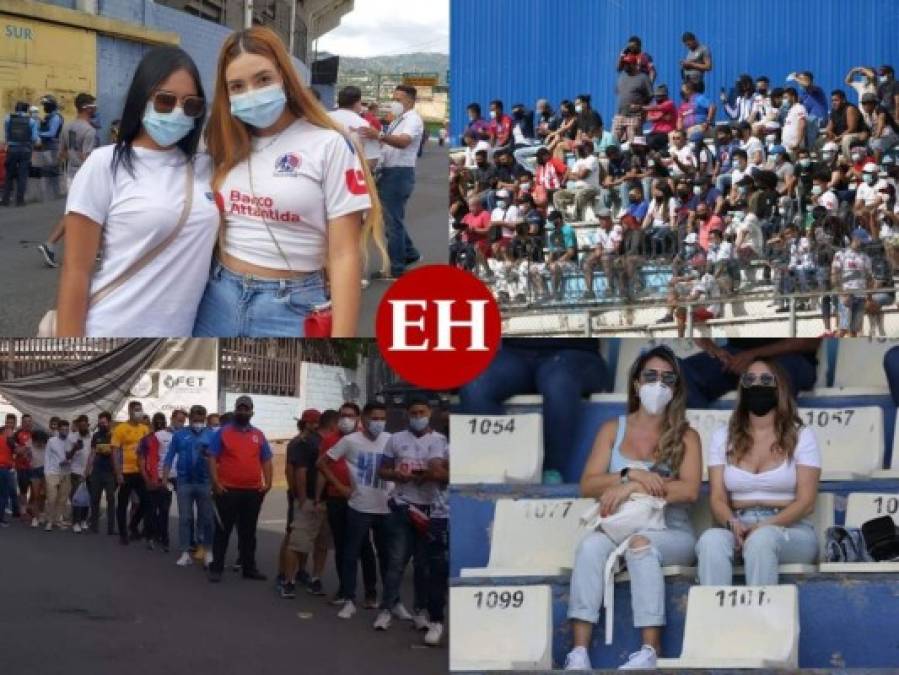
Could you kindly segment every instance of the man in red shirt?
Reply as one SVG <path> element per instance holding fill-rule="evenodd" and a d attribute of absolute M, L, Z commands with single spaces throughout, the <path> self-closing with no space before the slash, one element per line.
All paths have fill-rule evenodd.
<path fill-rule="evenodd" d="M 30 455 L 32 424 L 32 416 L 26 413 L 21 416 L 21 427 L 15 432 L 13 450 L 15 467 L 19 492 L 19 505 L 23 518 L 27 518 L 29 506 L 29 494 L 32 490 L 31 485 L 31 464 Z"/>
<path fill-rule="evenodd" d="M 512 139 L 513 121 L 511 117 L 503 112 L 503 102 L 499 100 L 495 100 L 490 103 L 490 113 L 491 121 L 488 127 L 488 134 L 490 143 L 495 149 L 510 147 L 512 146 Z"/>
<path fill-rule="evenodd" d="M 208 438 L 207 452 L 214 499 L 216 522 L 213 549 L 213 561 L 209 567 L 209 581 L 220 582 L 231 532 L 236 525 L 241 568 L 244 579 L 265 580 L 266 576 L 258 571 L 255 559 L 257 521 L 262 502 L 272 485 L 272 454 L 269 444 L 262 431 L 249 424 L 253 413 L 253 402 L 249 396 L 243 395 L 236 400 L 233 421 L 224 425 Z"/>
<path fill-rule="evenodd" d="M 462 219 L 462 223 L 465 227 L 464 234 L 464 240 L 468 243 L 473 245 L 483 259 L 489 256 L 490 248 L 488 237 L 491 225 L 491 213 L 483 208 L 483 204 L 479 196 L 471 196 L 468 200 L 469 212 Z"/>
<path fill-rule="evenodd" d="M 15 415 L 7 415 L 5 425 L 0 436 L 0 527 L 8 527 L 5 517 L 7 500 L 14 508 L 13 516 L 18 518 L 18 499 L 16 493 L 15 481 L 13 473 L 14 465 L 13 449 L 14 445 L 14 433 L 16 421 Z"/>
<path fill-rule="evenodd" d="M 370 102 L 367 107 L 367 109 L 364 109 L 361 115 L 376 131 L 382 131 L 382 124 L 377 115 L 379 108 L 377 102 Z"/>
<path fill-rule="evenodd" d="M 347 599 L 343 588 L 342 565 L 345 553 L 345 545 L 347 526 L 348 497 L 351 492 L 351 479 L 345 457 L 330 464 L 331 473 L 335 476 L 344 488 L 339 490 L 319 472 L 318 479 L 319 489 L 323 491 L 328 516 L 329 526 L 334 540 L 335 562 L 340 586 L 336 595 L 331 604 L 335 606 L 342 606 Z M 320 427 L 321 443 L 319 447 L 320 458 L 343 437 L 358 430 L 361 411 L 357 404 L 347 401 L 339 408 L 336 423 L 327 427 Z M 377 608 L 377 576 L 376 561 L 370 537 L 364 540 L 360 556 L 365 590 L 365 598 L 364 607 L 368 609 Z"/>

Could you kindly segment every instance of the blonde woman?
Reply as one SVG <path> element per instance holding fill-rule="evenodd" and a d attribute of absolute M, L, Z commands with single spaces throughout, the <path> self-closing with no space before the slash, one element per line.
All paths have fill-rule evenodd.
<path fill-rule="evenodd" d="M 815 508 L 821 465 L 820 453 L 813 431 L 800 422 L 785 370 L 773 361 L 755 359 L 741 378 L 737 403 L 728 426 L 715 432 L 709 450 L 710 505 L 714 518 L 721 525 L 703 533 L 697 546 L 700 583 L 704 585 L 728 585 L 732 583 L 734 558 L 742 553 L 747 585 L 774 585 L 778 583 L 778 564 L 813 564 L 818 558 L 817 538 L 813 525 L 806 519 Z"/>
<path fill-rule="evenodd" d="M 357 333 L 364 253 L 371 238 L 386 259 L 380 207 L 369 169 L 354 143 L 328 115 L 307 87 L 302 85 L 281 39 L 272 30 L 258 26 L 232 34 L 223 45 L 218 64 L 216 88 L 206 134 L 207 148 L 214 165 L 212 188 L 222 215 L 219 244 L 194 328 L 195 336 L 304 337 L 304 319 L 327 300 L 325 270 L 329 279 L 333 318 L 331 337 L 354 337 Z"/>
<path fill-rule="evenodd" d="M 668 504 L 665 510 L 666 530 L 642 530 L 632 538 L 625 556 L 631 579 L 631 596 L 635 628 L 640 628 L 643 646 L 621 668 L 626 669 L 654 668 L 661 645 L 661 630 L 665 623 L 665 590 L 661 567 L 665 565 L 692 565 L 694 558 L 695 538 L 686 506 L 698 498 L 701 478 L 701 457 L 699 436 L 686 420 L 686 388 L 677 359 L 668 347 L 657 347 L 641 355 L 631 367 L 628 383 L 628 414 L 606 423 L 600 428 L 581 480 L 581 495 L 601 500 L 601 515 L 613 514 L 632 494 L 641 493 L 663 498 Z M 566 659 L 565 670 L 589 670 L 591 666 L 587 649 L 603 603 L 603 571 L 608 558 L 616 548 L 615 542 L 602 532 L 594 532 L 583 539 L 577 550 L 571 582 L 568 616 L 571 622 L 574 645 Z"/>

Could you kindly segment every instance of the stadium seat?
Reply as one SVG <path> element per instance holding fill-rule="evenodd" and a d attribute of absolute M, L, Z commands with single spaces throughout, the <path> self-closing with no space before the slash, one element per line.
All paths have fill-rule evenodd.
<path fill-rule="evenodd" d="M 757 587 L 736 587 L 694 586 L 689 589 L 682 654 L 678 659 L 658 659 L 658 669 L 697 668 L 709 669 L 744 668 L 797 668 L 799 648 L 799 607 L 798 588 L 794 585 Z"/>
<path fill-rule="evenodd" d="M 626 393 L 628 385 L 627 380 L 630 367 L 641 353 L 659 345 L 665 345 L 672 349 L 678 357 L 685 358 L 702 350 L 691 339 L 686 338 L 680 339 L 674 338 L 666 339 L 641 340 L 631 339 L 620 339 L 618 355 L 616 366 L 615 391 Z"/>
<path fill-rule="evenodd" d="M 540 483 L 542 477 L 543 455 L 543 429 L 542 416 L 538 413 L 493 416 L 454 414 L 450 416 L 450 436 L 453 440 L 453 451 L 454 459 L 451 469 L 451 484 L 489 483 Z"/>
<path fill-rule="evenodd" d="M 894 426 L 893 449 L 893 453 L 891 463 L 891 467 L 886 469 L 880 469 L 872 473 L 873 478 L 899 478 L 899 425 Z"/>
<path fill-rule="evenodd" d="M 799 415 L 803 422 L 812 427 L 821 450 L 822 458 L 822 480 L 845 480 L 862 477 L 869 477 L 882 468 L 884 452 L 883 429 L 883 410 L 875 405 L 845 409 L 817 408 L 799 408 Z M 687 411 L 687 418 L 700 435 L 703 454 L 703 478 L 707 479 L 708 450 L 712 435 L 716 429 L 727 425 L 731 414 L 729 410 L 691 409 Z"/>
<path fill-rule="evenodd" d="M 551 586 L 546 585 L 532 586 L 498 586 L 454 587 L 450 588 L 450 628 L 449 671 L 550 670 L 552 666 L 552 648 L 553 626 Z"/>
<path fill-rule="evenodd" d="M 462 577 L 483 576 L 505 577 L 514 576 L 553 576 L 567 573 L 572 568 L 575 550 L 582 537 L 588 532 L 578 519 L 596 502 L 592 499 L 499 499 L 496 503 L 494 518 L 491 531 L 489 560 L 487 568 L 463 568 L 460 573 Z"/>
<path fill-rule="evenodd" d="M 845 522 L 846 528 L 859 528 L 867 521 L 889 514 L 898 528 L 899 526 L 899 493 L 849 493 Z M 899 572 L 899 562 L 883 562 L 841 563 L 821 563 L 820 572 L 835 573 L 892 573 Z"/>
<path fill-rule="evenodd" d="M 843 393 L 861 394 L 886 393 L 888 389 L 882 363 L 884 354 L 899 343 L 896 339 L 855 339 L 851 340 L 840 340 L 837 351 L 834 384 L 835 388 L 844 389 Z"/>

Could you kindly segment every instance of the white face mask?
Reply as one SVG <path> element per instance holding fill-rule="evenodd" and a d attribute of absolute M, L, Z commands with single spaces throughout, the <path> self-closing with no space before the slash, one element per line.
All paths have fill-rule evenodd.
<path fill-rule="evenodd" d="M 492 119 L 496 119 L 497 115 L 497 114 L 495 111 L 491 110 L 489 114 L 490 118 Z"/>
<path fill-rule="evenodd" d="M 501 201 L 497 201 L 497 207 L 501 209 L 506 209 L 508 204 L 506 201 L 505 201 L 499 200 Z"/>
<path fill-rule="evenodd" d="M 575 112 L 579 114 L 583 112 L 583 106 L 581 105 L 576 105 L 575 108 Z"/>
<path fill-rule="evenodd" d="M 529 191 L 531 187 L 531 183 L 521 183 L 520 185 L 520 189 L 525 192 Z"/>
<path fill-rule="evenodd" d="M 639 389 L 639 397 L 643 408 L 651 415 L 659 415 L 673 398 L 673 393 L 671 389 L 660 382 L 642 384 Z"/>
<path fill-rule="evenodd" d="M 398 118 L 404 114 L 405 110 L 401 103 L 397 101 L 393 101 L 390 105 L 390 109 L 392 114 L 394 118 Z"/>
<path fill-rule="evenodd" d="M 775 144 L 777 139 L 776 135 L 767 135 L 765 138 L 766 144 L 770 146 Z"/>
<path fill-rule="evenodd" d="M 339 418 L 338 424 L 338 428 L 341 433 L 345 435 L 351 433 L 355 430 L 357 425 L 357 421 L 355 417 L 343 416 Z"/>

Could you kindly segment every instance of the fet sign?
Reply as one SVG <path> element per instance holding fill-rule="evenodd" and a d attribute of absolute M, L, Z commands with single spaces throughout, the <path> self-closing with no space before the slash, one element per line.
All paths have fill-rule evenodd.
<path fill-rule="evenodd" d="M 377 340 L 382 354 L 390 366 L 407 381 L 418 386 L 438 390 L 458 387 L 479 375 L 493 359 L 501 337 L 501 318 L 496 302 L 485 285 L 470 274 L 448 266 L 434 265 L 417 269 L 401 277 L 384 296 L 378 309 L 376 321 Z"/>

